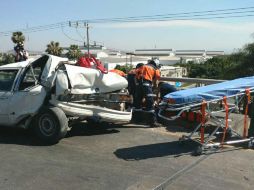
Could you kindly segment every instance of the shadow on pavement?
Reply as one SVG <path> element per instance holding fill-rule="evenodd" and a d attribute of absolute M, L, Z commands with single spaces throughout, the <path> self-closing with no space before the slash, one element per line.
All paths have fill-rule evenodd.
<path fill-rule="evenodd" d="M 166 121 L 165 119 L 160 118 L 159 117 L 158 122 L 162 124 L 166 129 L 167 130 L 171 132 L 179 132 L 188 133 L 193 131 L 194 129 L 198 124 L 197 122 L 192 122 L 181 119 L 178 119 L 170 121 Z"/>
<path fill-rule="evenodd" d="M 120 131 L 113 128 L 112 127 L 112 126 L 104 124 L 91 124 L 83 123 L 79 123 L 74 125 L 73 124 L 71 131 L 68 132 L 66 137 L 65 138 L 76 136 L 91 136 L 107 134 L 117 133 Z"/>
<path fill-rule="evenodd" d="M 37 142 L 34 136 L 31 132 L 31 131 L 23 129 L 18 128 L 6 127 L 2 127 L 1 125 L 0 130 L 0 144 L 14 144 L 32 146 L 42 146 L 42 144 Z"/>
<path fill-rule="evenodd" d="M 170 156 L 177 157 L 188 154 L 191 154 L 194 149 L 195 149 L 196 145 L 196 143 L 192 142 L 187 142 L 189 143 L 183 145 L 178 141 L 173 141 L 169 142 L 163 143 L 144 145 L 126 148 L 119 149 L 114 152 L 115 155 L 119 158 L 126 160 L 140 160 L 152 158 Z"/>
<path fill-rule="evenodd" d="M 0 144 L 14 144 L 30 146 L 49 146 L 53 145 L 43 143 L 36 138 L 32 130 L 27 130 L 19 128 L 9 127 L 5 127 L 1 126 L 0 129 Z M 79 123 L 74 125 L 73 124 L 71 131 L 68 132 L 65 138 L 79 136 L 88 136 L 99 135 L 117 133 L 120 131 L 106 125 L 96 126 L 87 125 L 86 123 Z"/>

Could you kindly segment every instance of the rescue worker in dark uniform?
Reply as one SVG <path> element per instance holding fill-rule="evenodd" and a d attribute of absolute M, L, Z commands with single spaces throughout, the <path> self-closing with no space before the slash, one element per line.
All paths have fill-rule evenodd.
<path fill-rule="evenodd" d="M 164 96 L 170 93 L 177 91 L 177 89 L 172 85 L 166 82 L 159 82 L 158 86 L 160 94 L 160 99 L 163 99 Z"/>
<path fill-rule="evenodd" d="M 127 77 L 128 85 L 128 89 L 130 96 L 131 94 L 134 99 L 136 87 L 136 78 L 135 80 L 136 74 L 136 70 L 145 64 L 141 63 L 138 63 L 135 68 L 129 71 Z"/>
<path fill-rule="evenodd" d="M 144 97 L 145 99 L 145 107 L 144 111 L 153 113 L 152 114 L 152 118 L 153 117 L 150 124 L 152 125 L 156 123 L 156 118 L 154 110 L 154 102 L 153 85 L 156 85 L 158 80 L 160 79 L 159 62 L 159 60 L 150 60 L 148 63 L 142 66 L 136 70 L 136 80 L 137 82 L 135 95 L 134 100 L 134 105 L 135 109 L 142 109 L 142 101 Z"/>

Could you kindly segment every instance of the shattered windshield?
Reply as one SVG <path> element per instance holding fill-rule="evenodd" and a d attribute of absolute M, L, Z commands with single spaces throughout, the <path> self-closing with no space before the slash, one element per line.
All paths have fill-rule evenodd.
<path fill-rule="evenodd" d="M 0 70 L 0 91 L 11 91 L 15 78 L 18 72 L 18 70 Z"/>

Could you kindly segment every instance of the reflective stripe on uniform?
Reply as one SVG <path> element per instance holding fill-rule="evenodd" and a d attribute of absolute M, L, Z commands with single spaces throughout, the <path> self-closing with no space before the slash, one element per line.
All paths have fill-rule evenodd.
<path fill-rule="evenodd" d="M 145 96 L 150 97 L 156 97 L 156 95 L 154 94 L 148 94 Z"/>
<path fill-rule="evenodd" d="M 143 112 L 151 113 L 155 113 L 155 110 L 151 109 L 152 110 L 143 110 Z"/>
<path fill-rule="evenodd" d="M 141 85 L 146 86 L 150 86 L 152 85 L 148 83 L 144 83 Z"/>

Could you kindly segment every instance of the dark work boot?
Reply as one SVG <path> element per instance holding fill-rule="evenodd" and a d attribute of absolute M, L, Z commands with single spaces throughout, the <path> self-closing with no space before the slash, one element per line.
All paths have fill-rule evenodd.
<path fill-rule="evenodd" d="M 163 125 L 162 124 L 157 122 L 156 120 L 155 122 L 150 125 L 150 126 L 155 128 L 158 127 L 163 127 Z"/>
<path fill-rule="evenodd" d="M 143 115 L 142 117 L 143 113 L 142 109 L 133 109 L 132 114 L 131 124 L 132 123 L 138 123 L 136 124 L 143 122 Z"/>
<path fill-rule="evenodd" d="M 146 117 L 145 119 L 147 124 L 151 127 L 162 127 L 163 125 L 158 122 L 157 119 L 156 114 L 154 110 L 149 110 L 151 111 L 146 111 Z"/>

